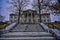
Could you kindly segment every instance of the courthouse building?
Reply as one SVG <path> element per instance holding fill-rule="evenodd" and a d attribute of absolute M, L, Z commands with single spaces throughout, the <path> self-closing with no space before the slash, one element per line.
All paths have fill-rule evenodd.
<path fill-rule="evenodd" d="M 39 12 L 38 14 L 37 11 L 29 9 L 28 10 L 22 11 L 20 15 L 20 23 L 40 23 L 40 22 L 39 14 L 40 16 Z M 46 14 L 41 14 L 41 18 L 41 22 L 50 22 L 50 14 L 44 13 Z M 10 14 L 10 21 L 13 22 L 18 22 L 18 17 L 17 13 L 15 14 Z"/>

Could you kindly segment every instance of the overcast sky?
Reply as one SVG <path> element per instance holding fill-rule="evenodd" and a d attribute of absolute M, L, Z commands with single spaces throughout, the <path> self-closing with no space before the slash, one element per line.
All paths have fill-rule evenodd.
<path fill-rule="evenodd" d="M 0 13 L 1 15 L 5 16 L 5 20 L 9 20 L 9 14 L 10 14 L 6 8 L 8 7 L 8 4 L 5 2 L 8 0 L 0 0 L 0 5 L 2 8 L 0 10 L 1 10 Z M 30 3 L 26 8 L 27 9 L 32 9 L 32 7 Z M 31 0 L 30 0 L 31 2 L 33 1 Z"/>
<path fill-rule="evenodd" d="M 7 6 L 6 0 L 0 0 L 1 4 L 2 9 L 1 7 L 1 13 L 0 14 L 4 16 L 6 21 L 7 20 L 9 19 L 9 14 L 6 8 Z"/>
<path fill-rule="evenodd" d="M 8 0 L 0 0 L 0 5 L 2 8 L 0 10 L 0 15 L 1 13 L 4 17 L 5 15 L 5 20 L 9 20 L 9 13 L 7 9 L 5 8 L 9 7 L 7 3 L 5 2 Z M 30 4 L 26 7 L 26 9 L 32 9 L 32 5 L 31 4 L 33 1 L 34 0 L 30 0 Z M 54 2 L 54 1 L 53 0 L 53 2 Z"/>

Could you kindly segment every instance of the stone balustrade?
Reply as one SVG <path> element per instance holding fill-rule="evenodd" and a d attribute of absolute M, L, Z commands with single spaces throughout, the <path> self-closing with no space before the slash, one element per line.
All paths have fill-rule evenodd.
<path fill-rule="evenodd" d="M 43 23 L 40 23 L 41 26 L 47 31 L 54 34 L 58 40 L 60 40 L 60 30 L 56 29 L 52 29 L 48 27 L 48 26 Z"/>
<path fill-rule="evenodd" d="M 4 32 L 9 32 L 12 28 L 16 26 L 17 23 L 13 23 L 11 24 L 4 29 Z"/>
<path fill-rule="evenodd" d="M 45 30 L 48 32 L 49 32 L 49 30 L 48 26 L 43 23 L 40 23 L 40 24 L 43 28 Z"/>
<path fill-rule="evenodd" d="M 58 40 L 60 40 L 60 30 L 56 29 L 51 29 L 50 31 L 55 35 Z"/>

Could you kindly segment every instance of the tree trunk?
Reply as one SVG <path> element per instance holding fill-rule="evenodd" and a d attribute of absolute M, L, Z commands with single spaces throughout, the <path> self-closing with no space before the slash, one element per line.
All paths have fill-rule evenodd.
<path fill-rule="evenodd" d="M 40 5 L 41 7 L 40 0 L 38 0 L 38 4 L 39 12 L 40 23 L 41 21 L 41 16 L 40 12 L 41 10 Z"/>
<path fill-rule="evenodd" d="M 19 9 L 18 20 L 18 25 L 20 22 L 20 9 Z"/>
<path fill-rule="evenodd" d="M 19 7 L 18 11 L 19 9 L 18 20 L 18 25 L 20 23 L 20 19 L 21 7 L 20 0 L 18 0 L 19 2 Z"/>

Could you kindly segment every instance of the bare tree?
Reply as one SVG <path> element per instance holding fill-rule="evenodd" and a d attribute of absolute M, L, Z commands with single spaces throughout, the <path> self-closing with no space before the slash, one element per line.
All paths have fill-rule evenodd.
<path fill-rule="evenodd" d="M 60 3 L 60 0 L 57 1 Z"/>
<path fill-rule="evenodd" d="M 59 8 L 60 7 L 58 1 L 56 0 L 34 0 L 34 2 L 32 4 L 33 8 L 34 8 L 39 11 L 39 15 L 40 14 L 42 9 L 44 9 L 42 7 L 46 6 L 47 7 L 48 6 L 50 10 L 53 10 L 51 11 L 56 10 L 56 13 Z M 40 16 L 40 23 L 41 21 L 41 14 Z M 45 7 L 45 9 L 46 9 L 46 8 Z"/>
<path fill-rule="evenodd" d="M 41 11 L 40 13 L 41 9 L 41 4 L 42 0 L 34 0 L 34 2 L 32 4 L 33 8 L 37 11 L 39 12 L 39 13 L 40 23 L 41 21 L 41 13 L 40 15 Z"/>
<path fill-rule="evenodd" d="M 18 12 L 18 24 L 20 19 L 21 10 L 23 10 L 23 8 L 29 4 L 29 0 L 13 0 L 9 2 L 8 0 L 9 5 L 10 4 L 11 4 L 13 5 L 9 8 L 12 9 L 15 7 L 17 9 L 15 9 L 11 11 L 17 12 Z M 14 11 L 14 10 L 15 10 L 16 11 Z"/>
<path fill-rule="evenodd" d="M 0 13 L 0 22 L 3 22 L 5 18 L 5 16 L 2 16 Z"/>
<path fill-rule="evenodd" d="M 45 5 L 49 7 L 51 8 L 49 9 L 53 9 L 56 10 L 56 11 L 60 9 L 60 5 L 58 0 L 48 0 L 50 1 L 46 0 L 48 1 L 45 3 L 43 1 L 44 5 Z"/>

